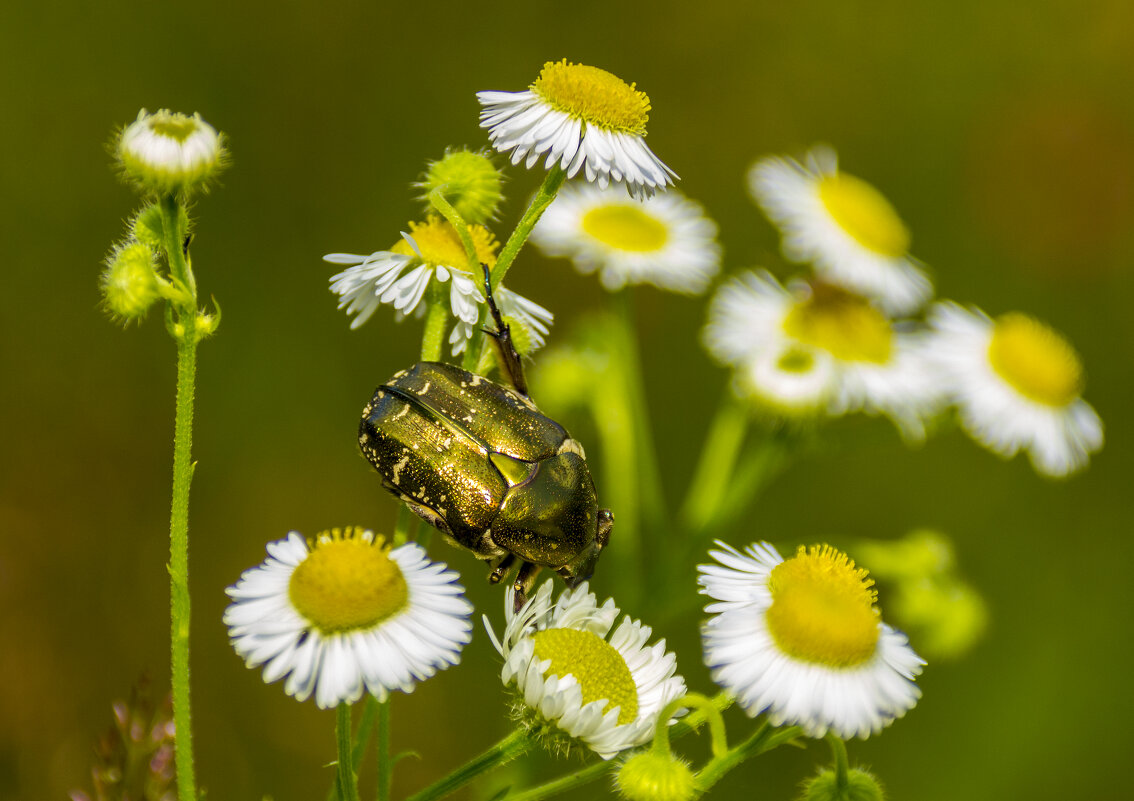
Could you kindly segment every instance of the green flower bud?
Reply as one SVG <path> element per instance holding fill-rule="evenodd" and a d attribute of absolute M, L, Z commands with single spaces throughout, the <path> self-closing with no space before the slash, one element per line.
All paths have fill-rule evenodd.
<path fill-rule="evenodd" d="M 616 776 L 617 787 L 621 795 L 630 801 L 690 801 L 695 793 L 695 777 L 687 764 L 669 754 L 660 754 L 651 749 L 632 756 L 621 766 Z"/>
<path fill-rule="evenodd" d="M 159 204 L 153 203 L 144 207 L 135 214 L 130 223 L 130 230 L 134 239 L 151 247 L 156 251 L 164 249 L 165 242 L 162 211 Z M 178 204 L 180 229 L 187 232 L 190 228 L 190 222 L 186 207 L 182 204 Z"/>
<path fill-rule="evenodd" d="M 801 801 L 884 801 L 885 795 L 879 783 L 869 772 L 856 768 L 848 769 L 846 786 L 840 788 L 835 771 L 826 768 L 816 776 L 806 782 Z"/>
<path fill-rule="evenodd" d="M 125 177 L 143 192 L 161 195 L 174 193 L 185 194 L 196 188 L 202 188 L 226 166 L 227 154 L 223 144 L 223 136 L 196 114 L 189 116 L 164 110 L 149 115 L 144 109 L 139 114 L 137 120 L 124 128 L 113 144 L 114 153 Z"/>
<path fill-rule="evenodd" d="M 154 267 L 155 257 L 154 250 L 142 242 L 132 242 L 116 249 L 108 258 L 101 279 L 101 287 L 106 308 L 113 317 L 125 321 L 142 317 L 160 295 L 158 280 Z"/>
<path fill-rule="evenodd" d="M 431 191 L 438 189 L 467 223 L 482 224 L 493 219 L 503 196 L 501 175 L 487 155 L 462 149 L 447 152 L 443 158 L 429 163 L 423 180 L 416 185 L 423 190 L 422 197 L 426 199 Z"/>

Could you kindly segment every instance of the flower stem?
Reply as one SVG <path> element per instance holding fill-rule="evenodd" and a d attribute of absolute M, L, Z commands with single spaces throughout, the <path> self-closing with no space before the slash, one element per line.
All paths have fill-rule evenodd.
<path fill-rule="evenodd" d="M 715 518 L 728 487 L 748 429 L 748 412 L 729 390 L 722 394 L 722 401 L 712 422 L 681 512 L 682 523 L 691 531 L 701 531 Z"/>
<path fill-rule="evenodd" d="M 356 774 L 353 768 L 353 755 L 351 725 L 351 704 L 343 702 L 337 706 L 336 733 L 338 755 L 337 764 L 337 773 L 338 793 L 340 801 L 358 801 L 358 794 Z"/>
<path fill-rule="evenodd" d="M 171 604 L 171 683 L 175 732 L 176 768 L 179 798 L 192 801 L 196 798 L 190 703 L 189 661 L 190 599 L 188 580 L 188 525 L 190 485 L 194 467 L 191 457 L 192 427 L 194 404 L 197 338 L 191 317 L 178 342 L 178 360 L 174 443 L 173 481 L 170 526 L 170 556 L 169 565 Z"/>
<path fill-rule="evenodd" d="M 468 270 L 475 277 L 481 277 L 480 266 L 474 244 L 468 230 L 468 225 L 458 212 L 447 200 L 438 188 L 431 191 L 428 195 L 428 199 L 432 206 L 445 217 L 459 237 L 465 250 L 468 260 Z"/>
<path fill-rule="evenodd" d="M 191 455 L 195 389 L 197 333 L 195 322 L 196 312 L 195 283 L 184 248 L 184 232 L 181 227 L 181 206 L 172 194 L 161 200 L 164 250 L 171 275 L 181 287 L 189 290 L 190 296 L 174 306 L 178 324 L 171 327 L 178 349 L 169 559 L 171 626 L 171 681 L 175 735 L 176 767 L 179 799 L 195 801 L 196 793 L 192 736 L 189 669 L 190 597 L 188 578 L 188 528 L 190 487 L 194 466 Z"/>
<path fill-rule="evenodd" d="M 554 166 L 549 172 L 539 190 L 503 247 L 491 272 L 491 284 L 494 290 L 500 285 L 505 275 L 543 213 L 554 199 L 566 178 L 566 173 L 558 166 Z"/>
<path fill-rule="evenodd" d="M 475 778 L 510 761 L 528 751 L 534 744 L 524 729 L 517 729 L 499 742 L 437 782 L 409 797 L 406 801 L 435 801 L 446 796 L 467 784 Z"/>
<path fill-rule="evenodd" d="M 357 775 L 374 730 L 376 720 L 380 704 L 374 696 L 367 694 L 361 717 L 355 733 L 352 755 L 352 767 Z"/>
<path fill-rule="evenodd" d="M 697 775 L 697 793 L 695 797 L 700 797 L 721 779 L 724 775 L 750 758 L 771 750 L 799 736 L 802 732 L 801 728 L 793 726 L 782 729 L 776 729 L 766 720 L 749 738 L 723 754 L 714 756 Z"/>
<path fill-rule="evenodd" d="M 377 801 L 388 801 L 391 797 L 393 763 L 390 758 L 390 709 L 389 698 L 385 701 L 377 704 L 378 712 L 377 751 Z"/>
<path fill-rule="evenodd" d="M 659 714 L 652 748 L 658 754 L 669 755 L 670 728 L 669 721 L 677 710 L 686 706 L 695 708 L 709 722 L 712 753 L 714 757 L 720 757 L 728 751 L 727 740 L 724 721 L 719 708 L 719 697 L 711 699 L 699 693 L 688 693 L 670 702 Z M 686 732 L 681 730 L 678 736 Z"/>
<path fill-rule="evenodd" d="M 430 281 L 428 304 L 422 342 L 421 357 L 423 361 L 440 361 L 442 354 L 445 330 L 448 314 L 446 307 L 444 295 L 444 289 L 436 279 Z"/>
<path fill-rule="evenodd" d="M 609 772 L 620 763 L 616 760 L 605 760 L 595 763 L 559 778 L 523 791 L 506 795 L 502 801 L 539 801 L 568 791 L 596 780 Z"/>
<path fill-rule="evenodd" d="M 845 791 L 848 786 L 848 757 L 845 742 L 835 734 L 829 731 L 825 737 L 831 749 L 835 767 L 836 781 L 836 786 L 840 792 Z"/>

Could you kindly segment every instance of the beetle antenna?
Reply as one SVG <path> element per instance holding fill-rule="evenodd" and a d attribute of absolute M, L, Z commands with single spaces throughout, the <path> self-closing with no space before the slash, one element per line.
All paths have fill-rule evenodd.
<path fill-rule="evenodd" d="M 484 285 L 486 301 L 491 315 L 496 326 L 496 330 L 483 329 L 485 333 L 493 337 L 497 347 L 498 361 L 501 366 L 501 371 L 507 375 L 514 389 L 521 394 L 528 398 L 528 390 L 520 355 L 515 346 L 508 326 L 504 320 L 493 296 L 489 266 L 483 263 L 481 265 L 484 275 Z"/>

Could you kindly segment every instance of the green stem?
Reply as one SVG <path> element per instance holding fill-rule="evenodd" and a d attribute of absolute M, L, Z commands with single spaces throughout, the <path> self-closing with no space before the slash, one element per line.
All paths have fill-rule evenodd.
<path fill-rule="evenodd" d="M 546 783 L 517 793 L 510 793 L 504 797 L 504 801 L 539 801 L 568 791 L 591 782 L 603 776 L 619 765 L 618 760 L 603 760 Z"/>
<path fill-rule="evenodd" d="M 351 726 L 351 704 L 343 702 L 337 706 L 336 729 L 337 749 L 338 753 L 337 764 L 337 776 L 338 792 L 340 801 L 358 801 L 358 794 L 356 774 L 353 769 L 353 756 Z"/>
<path fill-rule="evenodd" d="M 700 533 L 707 534 L 728 524 L 750 507 L 751 503 L 768 482 L 782 471 L 799 450 L 800 441 L 797 435 L 787 429 L 782 428 L 766 432 L 763 438 L 749 445 L 741 457 L 713 518 Z"/>
<path fill-rule="evenodd" d="M 697 791 L 695 798 L 699 798 L 730 771 L 748 759 L 771 750 L 801 735 L 803 730 L 794 726 L 776 730 L 766 720 L 748 739 L 721 755 L 713 757 L 699 773 L 696 781 Z"/>
<path fill-rule="evenodd" d="M 378 756 L 377 773 L 377 801 L 388 801 L 391 797 L 393 763 L 390 758 L 390 708 L 389 699 L 378 704 L 378 722 L 377 745 Z"/>
<path fill-rule="evenodd" d="M 414 515 L 412 511 L 403 503 L 399 503 L 392 542 L 393 546 L 397 547 L 403 544 L 407 541 L 410 524 Z"/>
<path fill-rule="evenodd" d="M 720 756 L 727 752 L 728 748 L 724 721 L 718 706 L 718 698 L 711 699 L 699 693 L 688 693 L 670 702 L 659 714 L 652 748 L 657 754 L 669 755 L 670 728 L 669 721 L 677 710 L 683 707 L 691 707 L 704 713 L 702 717 L 708 721 L 710 728 L 711 748 L 714 756 Z"/>
<path fill-rule="evenodd" d="M 490 770 L 497 768 L 528 751 L 534 744 L 524 729 L 517 729 L 499 742 L 437 782 L 409 797 L 406 801 L 433 801 L 444 797 L 467 784 L 475 778 Z"/>
<path fill-rule="evenodd" d="M 830 730 L 825 737 L 831 748 L 835 769 L 837 787 L 840 792 L 845 791 L 848 786 L 848 757 L 845 742 Z"/>
<path fill-rule="evenodd" d="M 663 533 L 669 522 L 665 498 L 661 482 L 641 367 L 641 358 L 638 342 L 635 315 L 631 293 L 625 290 L 613 294 L 620 327 L 617 343 L 620 356 L 620 368 L 625 384 L 634 426 L 634 433 L 637 451 L 641 501 L 643 505 L 642 522 L 652 532 Z"/>
<path fill-rule="evenodd" d="M 367 748 L 374 731 L 375 724 L 380 704 L 374 696 L 367 694 L 359 724 L 356 730 L 352 754 L 352 767 L 356 774 L 359 770 Z"/>
<path fill-rule="evenodd" d="M 195 386 L 197 337 L 192 314 L 182 316 L 182 331 L 178 341 L 178 348 L 173 477 L 170 528 L 170 554 L 169 565 L 171 604 L 171 677 L 178 789 L 178 798 L 193 801 L 196 797 L 191 718 L 189 641 L 190 625 L 190 596 L 188 580 L 188 531 L 190 486 L 194 467 L 191 455 Z"/>
<path fill-rule="evenodd" d="M 433 278 L 430 283 L 427 300 L 427 309 L 422 344 L 421 357 L 423 361 L 440 361 L 443 352 L 446 324 L 448 317 L 448 312 L 444 295 L 444 287 Z"/>
<path fill-rule="evenodd" d="M 171 276 L 189 290 L 193 300 L 193 308 L 195 311 L 196 295 L 196 283 L 185 252 L 185 239 L 187 232 L 181 228 L 181 205 L 174 194 L 163 196 L 161 203 L 163 234 L 163 245 Z"/>
<path fill-rule="evenodd" d="M 747 432 L 749 417 L 748 411 L 735 397 L 732 392 L 726 390 L 722 395 L 722 401 L 713 420 L 708 433 L 681 512 L 681 519 L 686 528 L 694 532 L 704 529 L 717 514 L 732 478 L 733 472 Z"/>
<path fill-rule="evenodd" d="M 491 283 L 493 290 L 500 285 L 509 268 L 530 235 L 532 230 L 544 212 L 556 196 L 566 177 L 566 173 L 557 165 L 550 170 L 543 183 L 502 249 L 491 272 Z"/>
<path fill-rule="evenodd" d="M 460 214 L 445 198 L 439 189 L 434 189 L 428 195 L 428 200 L 435 209 L 441 213 L 454 229 L 461 241 L 466 253 L 468 260 L 467 268 L 474 277 L 480 276 L 480 264 L 475 247 L 468 229 L 468 225 Z"/>

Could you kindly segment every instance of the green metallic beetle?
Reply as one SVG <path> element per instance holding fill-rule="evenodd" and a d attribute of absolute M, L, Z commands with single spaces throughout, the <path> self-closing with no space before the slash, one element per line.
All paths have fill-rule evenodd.
<path fill-rule="evenodd" d="M 614 518 L 608 509 L 600 509 L 582 446 L 560 425 L 542 414 L 528 396 L 520 359 L 490 292 L 485 292 L 496 326 L 494 335 L 503 368 L 515 390 L 449 364 L 425 361 L 399 372 L 377 389 L 363 413 L 359 429 L 360 450 L 380 474 L 383 486 L 403 500 L 419 516 L 442 532 L 451 543 L 469 550 L 480 559 L 494 562 L 489 580 L 497 584 L 519 560 L 521 565 L 514 583 L 516 609 L 522 605 L 541 567 L 553 568 L 572 587 L 591 576 L 600 553 L 609 540 Z"/>

